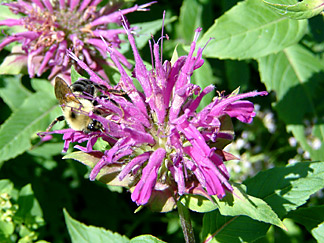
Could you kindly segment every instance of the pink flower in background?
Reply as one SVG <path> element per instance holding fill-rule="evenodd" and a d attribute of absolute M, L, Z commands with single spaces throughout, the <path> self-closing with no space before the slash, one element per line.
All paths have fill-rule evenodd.
<path fill-rule="evenodd" d="M 69 1 L 63 0 L 38 0 L 24 1 L 20 0 L 16 2 L 4 3 L 12 12 L 21 17 L 16 19 L 7 19 L 0 21 L 0 26 L 20 26 L 25 29 L 18 33 L 14 33 L 4 38 L 0 44 L 0 50 L 12 42 L 18 42 L 22 44 L 20 53 L 13 53 L 15 56 L 13 63 L 23 60 L 27 63 L 29 77 L 40 76 L 47 70 L 51 70 L 50 79 L 60 73 L 69 75 L 71 65 L 69 56 L 65 55 L 68 49 L 72 50 L 77 57 L 81 59 L 90 67 L 94 70 L 105 76 L 101 65 L 107 65 L 105 47 L 102 42 L 101 37 L 113 48 L 118 60 L 122 62 L 126 67 L 130 68 L 131 66 L 123 55 L 116 50 L 120 45 L 121 41 L 118 35 L 125 34 L 124 28 L 114 29 L 114 24 L 121 25 L 121 16 L 136 11 L 147 11 L 146 7 L 150 6 L 153 2 L 139 6 L 135 6 L 127 9 L 119 10 L 121 4 L 109 4 L 101 8 L 98 5 L 102 0 L 88 0 L 84 1 L 74 0 Z"/>
<path fill-rule="evenodd" d="M 81 151 L 71 157 L 91 166 L 90 180 L 97 179 L 108 184 L 126 186 L 130 188 L 132 200 L 139 205 L 152 204 L 156 203 L 159 211 L 167 211 L 172 210 L 180 196 L 186 194 L 199 194 L 208 198 L 215 195 L 219 198 L 224 197 L 225 193 L 233 190 L 228 181 L 230 177 L 223 161 L 234 159 L 234 156 L 222 150 L 233 139 L 232 126 L 230 116 L 246 123 L 250 123 L 255 115 L 253 102 L 240 100 L 242 99 L 267 94 L 267 92 L 251 92 L 243 94 L 232 93 L 226 97 L 221 93 L 213 99 L 211 103 L 199 111 L 197 109 L 203 97 L 216 89 L 211 85 L 203 89 L 190 82 L 192 73 L 203 65 L 202 48 L 198 48 L 196 56 L 194 55 L 197 40 L 201 29 L 197 30 L 188 55 L 180 57 L 172 63 L 168 61 L 162 62 L 159 44 L 155 42 L 152 47 L 152 70 L 147 69 L 137 50 L 134 38 L 127 26 L 124 26 L 134 55 L 135 66 L 132 78 L 127 74 L 113 48 L 107 45 L 107 50 L 122 76 L 118 85 L 127 95 L 126 97 L 102 89 L 103 96 L 94 97 L 100 113 L 90 112 L 89 117 L 98 121 L 102 124 L 102 130 L 87 134 L 69 129 L 51 132 L 64 134 L 65 146 L 65 152 L 71 142 L 82 142 L 87 141 L 87 147 L 75 146 Z M 73 59 L 88 72 L 93 82 L 102 85 L 106 83 L 72 53 L 70 53 Z M 110 144 L 110 148 L 102 152 L 93 150 L 93 146 L 99 137 Z M 141 91 L 135 87 L 134 80 L 138 81 L 141 86 Z"/>

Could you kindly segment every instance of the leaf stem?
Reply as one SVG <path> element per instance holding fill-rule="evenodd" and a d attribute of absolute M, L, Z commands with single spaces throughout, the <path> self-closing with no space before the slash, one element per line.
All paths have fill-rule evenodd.
<path fill-rule="evenodd" d="M 195 243 L 195 239 L 193 229 L 191 224 L 190 215 L 189 209 L 183 205 L 179 200 L 177 203 L 177 205 L 178 211 L 181 225 L 185 240 L 186 243 Z"/>

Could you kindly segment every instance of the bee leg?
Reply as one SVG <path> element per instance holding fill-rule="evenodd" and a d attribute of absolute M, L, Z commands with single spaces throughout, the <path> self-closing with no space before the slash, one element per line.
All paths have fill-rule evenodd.
<path fill-rule="evenodd" d="M 46 130 L 46 132 L 49 132 L 56 123 L 61 121 L 65 120 L 65 118 L 63 115 L 58 117 L 54 120 L 53 120 Z"/>

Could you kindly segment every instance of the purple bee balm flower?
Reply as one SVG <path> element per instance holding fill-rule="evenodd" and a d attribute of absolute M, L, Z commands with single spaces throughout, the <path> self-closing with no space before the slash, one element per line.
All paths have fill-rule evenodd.
<path fill-rule="evenodd" d="M 126 186 L 130 188 L 132 200 L 139 205 L 151 204 L 160 204 L 156 207 L 160 211 L 172 210 L 180 196 L 186 194 L 196 194 L 211 199 L 211 196 L 224 197 L 225 193 L 233 190 L 229 182 L 229 174 L 223 162 L 236 158 L 222 149 L 233 140 L 231 117 L 246 123 L 250 123 L 255 115 L 253 103 L 241 99 L 267 94 L 267 92 L 251 92 L 243 94 L 232 93 L 226 97 L 221 93 L 199 112 L 197 109 L 203 97 L 214 90 L 214 86 L 210 85 L 202 90 L 199 86 L 191 83 L 190 78 L 193 72 L 203 65 L 202 53 L 203 49 L 199 47 L 196 55 L 194 55 L 197 39 L 201 29 L 197 29 L 188 56 L 182 56 L 172 63 L 168 61 L 162 62 L 159 51 L 160 47 L 158 43 L 153 43 L 153 68 L 148 71 L 141 58 L 130 30 L 124 25 L 134 56 L 135 62 L 134 77 L 128 76 L 111 46 L 107 45 L 107 49 L 121 75 L 119 86 L 126 93 L 127 97 L 102 90 L 103 96 L 94 98 L 101 113 L 90 112 L 89 117 L 98 121 L 103 125 L 101 131 L 87 134 L 69 129 L 55 132 L 64 134 L 65 152 L 70 142 L 79 142 L 88 141 L 86 148 L 78 146 L 83 155 L 91 155 L 85 158 L 75 157 L 71 157 L 93 167 L 90 176 L 90 180 L 97 179 L 109 184 Z M 81 66 L 86 69 L 93 81 L 99 84 L 105 83 L 97 75 L 72 53 L 71 57 Z M 103 152 L 93 151 L 92 147 L 99 136 L 109 143 L 110 148 Z M 137 90 L 134 84 L 135 79 L 140 83 L 142 91 Z"/>
<path fill-rule="evenodd" d="M 30 77 L 41 76 L 46 70 L 51 70 L 49 77 L 51 79 L 59 73 L 69 77 L 71 63 L 66 53 L 67 48 L 71 50 L 91 68 L 105 77 L 102 65 L 112 64 L 106 62 L 106 55 L 105 46 L 102 45 L 102 37 L 112 48 L 119 48 L 121 41 L 118 35 L 125 34 L 124 28 L 116 29 L 108 28 L 113 24 L 121 25 L 121 19 L 120 14 L 127 14 L 136 11 L 147 11 L 146 7 L 150 6 L 153 2 L 139 6 L 135 6 L 127 9 L 119 10 L 121 4 L 109 5 L 99 9 L 97 5 L 102 1 L 94 0 L 88 0 L 84 1 L 74 0 L 69 1 L 63 0 L 58 1 L 40 0 L 22 1 L 4 3 L 13 13 L 22 15 L 22 17 L 17 19 L 7 19 L 0 21 L 0 26 L 22 26 L 25 30 L 21 32 L 12 34 L 4 38 L 0 44 L 0 50 L 12 42 L 19 42 L 22 46 L 22 50 L 20 54 L 15 53 L 16 59 L 10 62 L 11 64 L 25 56 Z M 122 54 L 115 50 L 116 56 L 118 53 L 118 59 L 129 69 L 131 65 Z"/>

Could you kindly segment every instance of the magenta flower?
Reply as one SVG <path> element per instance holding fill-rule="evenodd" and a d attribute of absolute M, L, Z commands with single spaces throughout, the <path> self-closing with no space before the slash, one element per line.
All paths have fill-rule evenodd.
<path fill-rule="evenodd" d="M 18 62 L 23 60 L 27 65 L 30 77 L 39 76 L 47 70 L 51 70 L 50 79 L 60 73 L 69 75 L 71 63 L 68 55 L 66 55 L 66 50 L 71 49 L 76 56 L 84 61 L 91 68 L 105 77 L 102 67 L 102 65 L 107 65 L 105 47 L 102 42 L 101 37 L 113 48 L 118 60 L 122 62 L 126 67 L 130 68 L 131 66 L 124 56 L 116 50 L 120 45 L 121 41 L 118 35 L 125 34 L 124 28 L 117 29 L 109 28 L 113 24 L 121 25 L 121 13 L 124 15 L 136 11 L 147 11 L 146 7 L 152 4 L 153 2 L 139 6 L 135 5 L 134 7 L 122 10 L 118 10 L 121 5 L 107 5 L 101 9 L 97 9 L 101 0 L 88 0 L 84 1 L 74 0 L 69 1 L 63 0 L 57 0 L 53 1 L 45 0 L 37 0 L 25 1 L 21 0 L 16 2 L 4 3 L 13 13 L 23 15 L 18 19 L 8 19 L 0 21 L 0 26 L 20 26 L 24 27 L 25 31 L 13 34 L 4 38 L 0 46 L 0 51 L 5 46 L 13 42 L 18 42 L 22 44 L 22 50 L 20 54 L 15 53 L 16 57 L 13 62 Z"/>
<path fill-rule="evenodd" d="M 196 48 L 196 42 L 201 29 L 197 30 L 188 55 L 180 57 L 173 63 L 166 60 L 163 64 L 159 53 L 160 47 L 158 43 L 153 44 L 152 70 L 148 70 L 144 64 L 136 47 L 134 39 L 128 28 L 124 25 L 133 51 L 135 60 L 134 77 L 130 77 L 125 71 L 113 49 L 107 45 L 107 50 L 122 76 L 118 87 L 128 94 L 127 98 L 109 91 L 101 90 L 107 97 L 102 96 L 94 98 L 100 110 L 100 115 L 90 111 L 89 117 L 102 123 L 103 129 L 89 134 L 69 129 L 51 132 L 64 134 L 65 143 L 64 152 L 71 142 L 82 142 L 87 141 L 87 147 L 75 146 L 81 151 L 66 157 L 73 158 L 91 166 L 90 180 L 98 179 L 108 184 L 126 186 L 130 188 L 132 200 L 139 205 L 152 204 L 159 204 L 152 207 L 161 211 L 172 210 L 180 196 L 186 194 L 198 194 L 210 198 L 213 194 L 222 199 L 226 192 L 233 190 L 229 182 L 229 174 L 223 162 L 236 157 L 222 150 L 233 138 L 230 116 L 249 124 L 255 115 L 253 103 L 241 99 L 267 94 L 267 92 L 251 92 L 243 94 L 233 93 L 227 96 L 220 94 L 208 105 L 198 112 L 197 109 L 203 97 L 214 90 L 214 85 L 202 89 L 198 86 L 189 82 L 193 71 L 203 65 L 202 48 L 198 48 L 197 55 L 193 55 Z M 104 85 L 104 81 L 88 68 L 84 62 L 71 53 L 74 60 L 89 73 L 93 82 Z M 102 152 L 93 150 L 93 146 L 100 136 L 112 147 Z M 136 78 L 140 84 L 143 91 L 137 90 L 133 82 Z"/>

